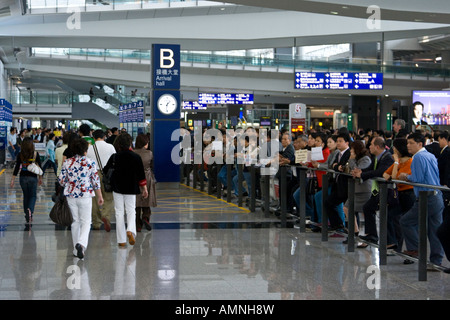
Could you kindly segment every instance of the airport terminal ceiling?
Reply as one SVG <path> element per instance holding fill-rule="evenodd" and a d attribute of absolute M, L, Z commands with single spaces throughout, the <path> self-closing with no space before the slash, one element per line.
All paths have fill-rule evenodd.
<path fill-rule="evenodd" d="M 0 15 L 0 57 L 9 71 L 20 67 L 14 56 L 14 48 L 25 49 L 38 46 L 73 48 L 148 49 L 152 43 L 180 43 L 183 50 L 221 50 L 267 48 L 277 48 L 334 43 L 378 42 L 382 40 L 413 38 L 449 33 L 450 7 L 447 0 L 426 1 L 397 1 L 393 2 L 379 1 L 270 1 L 242 0 L 225 3 L 216 1 L 199 1 L 204 5 L 140 10 L 81 12 L 81 29 L 69 30 L 66 26 L 68 13 L 29 14 L 21 15 L 21 1 L 0 0 L 0 9 L 8 7 L 11 14 Z M 32 78 L 59 78 L 63 82 L 70 78 L 71 73 L 62 70 L 67 66 L 61 61 L 54 63 L 29 57 L 23 64 L 30 72 Z M 211 78 L 231 79 L 234 73 L 239 78 L 263 82 L 268 75 L 263 73 L 187 68 L 186 77 L 204 76 L 204 82 L 210 82 Z M 378 5 L 381 10 L 381 28 L 372 30 L 367 29 L 367 8 L 371 5 Z M 307 97 L 317 95 L 313 92 L 295 92 L 290 86 L 273 90 L 271 94 L 281 99 L 288 93 L 290 97 L 299 96 Z M 104 78 L 74 73 L 72 79 L 89 81 L 97 80 L 108 83 L 121 80 L 112 78 L 114 72 Z M 147 80 L 143 74 L 137 76 L 144 81 L 123 80 L 124 84 L 145 86 Z M 97 74 L 105 73 L 99 62 L 93 67 Z M 273 77 L 274 81 L 281 77 L 287 84 L 290 78 L 283 74 Z M 401 81 L 388 80 L 392 85 L 401 87 Z M 345 97 L 349 94 L 333 92 L 331 96 Z M 418 82 L 408 83 L 416 86 L 429 84 Z M 444 88 L 449 87 L 447 83 L 436 85 Z M 193 86 L 193 82 L 186 82 L 185 87 Z M 267 87 L 260 87 L 262 93 L 267 91 Z M 72 64 L 71 68 L 77 68 L 78 64 Z M 204 83 L 198 83 L 198 87 L 204 86 Z"/>

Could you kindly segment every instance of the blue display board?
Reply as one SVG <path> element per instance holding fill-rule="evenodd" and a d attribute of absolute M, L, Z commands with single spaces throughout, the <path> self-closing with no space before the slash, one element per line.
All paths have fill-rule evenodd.
<path fill-rule="evenodd" d="M 155 177 L 158 182 L 180 182 L 179 165 L 175 164 L 172 158 L 172 151 L 179 143 L 179 141 L 171 141 L 172 133 L 180 127 L 181 102 L 180 95 L 180 45 L 152 44 L 152 85 L 151 140 L 151 146 L 154 157 L 154 171 Z"/>
<path fill-rule="evenodd" d="M 359 72 L 355 73 L 345 72 L 296 72 L 294 86 L 295 89 L 307 89 L 352 90 L 383 90 L 383 73 L 369 73 Z"/>
<path fill-rule="evenodd" d="M 254 104 L 254 98 L 253 94 L 246 94 L 224 93 L 199 93 L 198 98 L 198 102 L 201 104 L 236 104 L 240 105 L 247 104 Z"/>
<path fill-rule="evenodd" d="M 205 110 L 207 109 L 207 105 L 205 104 L 201 104 L 197 101 L 183 101 L 182 104 L 182 109 L 185 110 Z"/>

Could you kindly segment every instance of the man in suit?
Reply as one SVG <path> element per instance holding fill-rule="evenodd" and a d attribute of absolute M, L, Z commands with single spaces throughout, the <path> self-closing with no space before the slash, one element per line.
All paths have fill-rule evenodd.
<path fill-rule="evenodd" d="M 391 153 L 387 151 L 384 139 L 380 137 L 373 138 L 369 149 L 372 156 L 372 163 L 368 168 L 363 170 L 359 169 L 355 169 L 352 171 L 352 175 L 365 181 L 365 180 L 373 178 L 382 177 L 384 172 L 395 162 Z M 360 236 L 361 239 L 374 243 L 378 243 L 378 235 L 376 225 L 376 212 L 379 208 L 379 189 L 378 182 L 373 180 L 372 183 L 372 194 L 368 201 L 364 204 L 363 209 L 365 220 L 365 226 L 366 236 Z"/>
<path fill-rule="evenodd" d="M 428 123 L 426 121 L 422 120 L 423 116 L 424 106 L 422 102 L 418 101 L 417 101 L 413 103 L 413 112 L 414 116 L 412 120 L 415 126 L 416 125 L 427 125 Z"/>
<path fill-rule="evenodd" d="M 337 210 L 337 206 L 347 200 L 348 196 L 348 176 L 340 174 L 339 173 L 344 171 L 347 163 L 350 157 L 350 150 L 349 145 L 350 141 L 350 137 L 348 133 L 341 132 L 338 135 L 336 143 L 339 153 L 337 156 L 330 169 L 336 171 L 336 176 L 331 185 L 331 192 L 325 204 L 329 219 L 330 225 L 328 229 L 331 231 L 342 229 L 344 229 L 344 222 L 340 217 Z M 322 222 L 326 224 L 326 221 Z"/>
<path fill-rule="evenodd" d="M 439 174 L 440 178 L 440 184 L 443 186 L 450 186 L 450 149 L 448 146 L 449 135 L 447 131 L 440 133 L 437 139 L 439 143 L 440 149 L 441 147 L 439 154 L 437 158 Z M 443 194 L 444 204 L 446 208 L 449 204 L 450 198 L 450 194 L 444 191 Z"/>

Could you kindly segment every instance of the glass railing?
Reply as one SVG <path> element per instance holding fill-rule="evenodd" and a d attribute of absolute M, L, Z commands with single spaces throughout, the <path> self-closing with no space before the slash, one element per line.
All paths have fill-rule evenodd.
<path fill-rule="evenodd" d="M 130 10 L 165 8 L 185 6 L 196 6 L 203 5 L 206 3 L 211 6 L 222 6 L 227 4 L 222 2 L 195 0 L 25 0 L 25 12 L 30 14 L 51 13 L 66 13 L 69 8 L 77 8 L 81 11 L 85 12 L 92 11 Z"/>
<path fill-rule="evenodd" d="M 275 58 L 271 58 L 256 56 L 247 56 L 221 55 L 210 53 L 196 53 L 185 51 L 181 51 L 181 62 L 195 66 L 195 64 L 209 64 L 209 68 L 214 68 L 214 64 L 227 65 L 239 65 L 243 68 L 247 67 L 266 68 L 301 70 L 309 71 L 342 72 L 381 72 L 383 73 L 407 76 L 411 78 L 418 76 L 444 78 L 450 78 L 450 64 L 445 64 L 425 62 L 420 63 L 404 61 L 386 61 L 382 64 L 380 60 L 376 60 L 366 59 L 362 61 L 355 62 L 348 59 L 342 60 L 321 60 L 313 59 L 307 60 L 295 59 L 288 55 L 279 55 Z M 106 49 L 51 48 L 32 48 L 32 56 L 41 57 L 76 59 L 84 58 L 88 61 L 90 57 L 97 60 L 138 63 L 150 64 L 150 50 Z"/>
<path fill-rule="evenodd" d="M 111 95 L 107 93 L 98 93 L 93 96 L 91 101 L 90 93 L 59 92 L 37 91 L 23 91 L 11 90 L 9 96 L 9 101 L 16 107 L 22 107 L 43 105 L 52 107 L 71 106 L 73 102 L 78 102 L 85 103 L 90 102 L 94 103 L 103 109 L 117 116 L 119 112 L 119 105 L 122 103 L 136 102 L 142 100 L 146 106 L 149 99 L 144 95 L 134 95 L 115 93 Z M 115 96 L 121 99 L 116 101 L 114 97 Z"/>

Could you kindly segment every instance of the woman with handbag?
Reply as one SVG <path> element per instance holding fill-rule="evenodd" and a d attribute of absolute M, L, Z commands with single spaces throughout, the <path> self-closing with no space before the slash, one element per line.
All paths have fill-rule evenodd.
<path fill-rule="evenodd" d="M 113 194 L 116 223 L 116 234 L 119 247 L 125 247 L 127 238 L 130 245 L 135 245 L 136 229 L 136 197 L 141 194 L 144 199 L 148 198 L 147 183 L 143 164 L 139 155 L 132 151 L 132 138 L 128 133 L 124 132 L 115 139 L 114 146 L 117 152 L 115 155 L 111 156 L 103 170 L 104 174 L 108 176 L 109 170 L 114 170 L 111 177 L 111 182 Z M 125 214 L 126 212 L 127 222 L 125 228 Z"/>
<path fill-rule="evenodd" d="M 397 184 L 397 190 L 393 189 L 389 190 L 392 197 L 388 197 L 388 208 L 387 231 L 387 248 L 389 249 L 401 251 L 403 240 L 399 221 L 402 215 L 406 213 L 413 205 L 416 198 L 413 189 L 413 185 Z M 388 179 L 397 179 L 400 173 L 405 173 L 411 176 L 411 168 L 412 158 L 407 149 L 407 139 L 401 138 L 393 140 L 393 152 L 394 163 L 387 169 L 383 175 L 383 178 Z M 396 194 L 399 200 L 392 199 L 394 194 Z"/>
<path fill-rule="evenodd" d="M 153 155 L 152 151 L 148 150 L 149 139 L 146 134 L 140 134 L 136 137 L 135 148 L 134 152 L 138 154 L 141 157 L 143 164 L 147 183 L 148 197 L 143 199 L 142 195 L 136 195 L 136 227 L 138 232 L 141 231 L 143 224 L 148 231 L 152 230 L 151 229 L 150 221 L 151 211 L 151 207 L 157 207 L 156 194 L 156 181 L 152 169 Z"/>
<path fill-rule="evenodd" d="M 99 206 L 103 205 L 104 200 L 101 193 L 99 176 L 94 161 L 86 157 L 89 144 L 85 139 L 75 139 L 69 146 L 74 156 L 64 161 L 58 180 L 60 184 L 64 189 L 64 197 L 65 195 L 72 214 L 73 220 L 71 227 L 72 238 L 74 247 L 73 254 L 80 259 L 84 258 L 88 242 L 91 225 L 92 215 L 92 197 L 96 197 Z"/>
<path fill-rule="evenodd" d="M 369 167 L 372 161 L 370 157 L 369 151 L 362 140 L 355 140 L 350 146 L 350 157 L 348 163 L 348 169 L 350 172 L 355 168 L 363 170 Z M 372 181 L 368 178 L 365 182 L 360 179 L 355 180 L 354 206 L 355 218 L 355 226 L 354 230 L 356 236 L 359 234 L 359 228 L 357 218 L 357 214 L 363 212 L 363 205 L 367 202 L 371 195 L 371 187 Z M 348 199 L 344 205 L 344 211 L 347 221 L 348 219 Z M 358 248 L 363 248 L 367 247 L 367 244 L 363 243 L 358 244 Z M 344 240 L 344 243 L 347 243 L 347 240 Z"/>
<path fill-rule="evenodd" d="M 42 184 L 42 171 L 40 168 L 41 164 L 39 152 L 35 151 L 33 140 L 29 137 L 25 137 L 21 145 L 21 150 L 17 156 L 15 166 L 10 184 L 11 189 L 14 185 L 15 179 L 20 169 L 20 184 L 23 194 L 23 208 L 28 229 L 31 225 L 37 196 L 37 186 Z M 37 169 L 33 172 L 27 168 L 35 168 Z"/>

